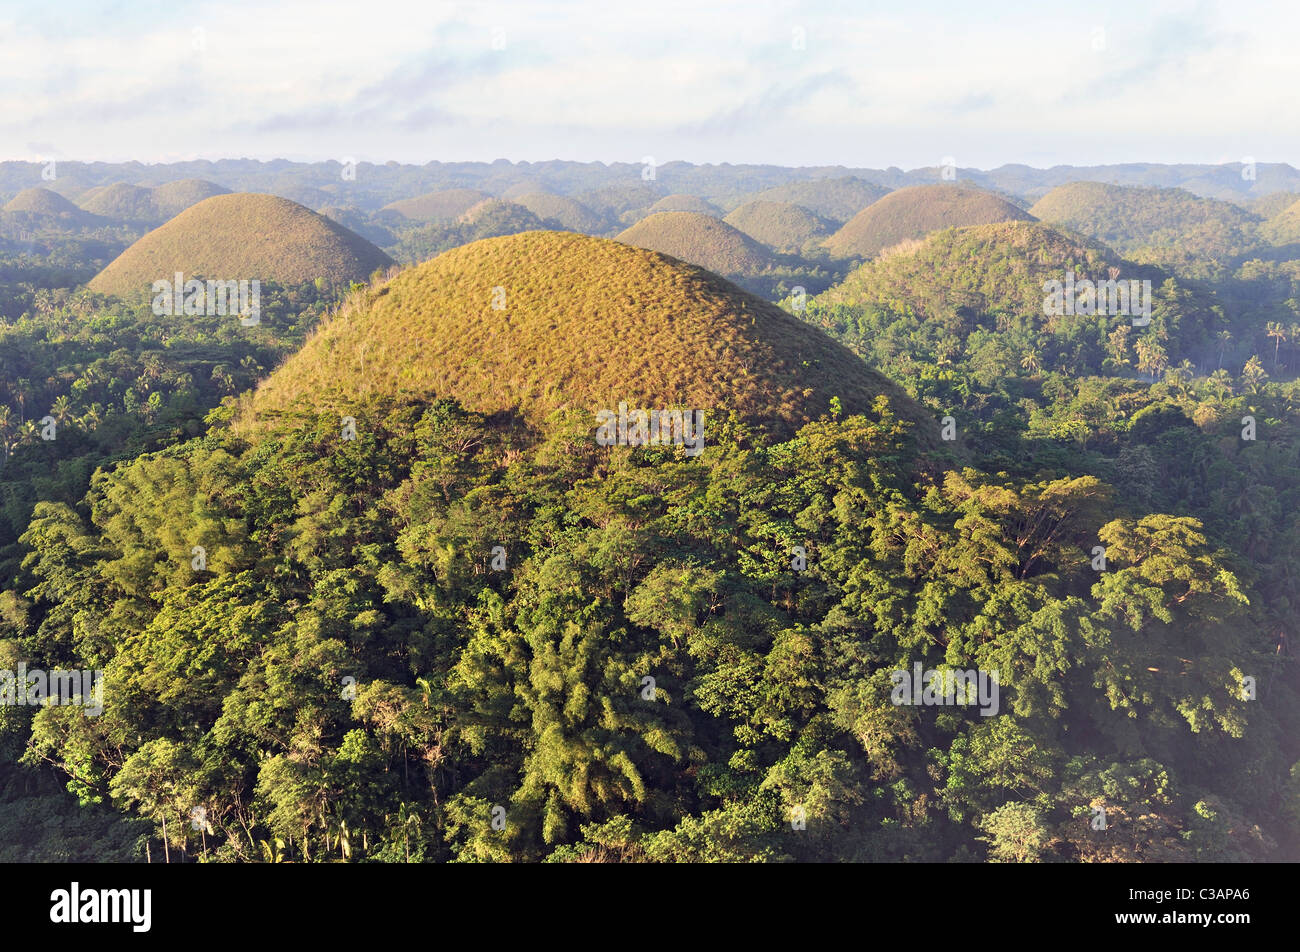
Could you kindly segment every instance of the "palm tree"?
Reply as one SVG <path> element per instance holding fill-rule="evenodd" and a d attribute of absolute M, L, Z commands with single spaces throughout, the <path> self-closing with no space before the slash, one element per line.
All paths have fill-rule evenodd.
<path fill-rule="evenodd" d="M 72 415 L 72 405 L 69 396 L 65 394 L 60 394 L 52 404 L 51 414 L 61 427 Z"/>
<path fill-rule="evenodd" d="M 1287 334 L 1286 330 L 1281 323 L 1275 322 L 1268 322 L 1266 326 L 1266 335 L 1275 340 L 1275 371 L 1278 366 L 1279 349 L 1281 341 L 1286 339 Z"/>
<path fill-rule="evenodd" d="M 1252 393 L 1258 393 L 1259 388 L 1268 376 L 1262 367 L 1262 363 L 1257 355 L 1252 355 L 1242 370 L 1242 378 Z"/>
<path fill-rule="evenodd" d="M 1032 374 L 1037 374 L 1041 369 L 1041 361 L 1040 356 L 1036 350 L 1031 348 L 1025 354 L 1022 358 L 1021 363 L 1022 368 Z"/>
<path fill-rule="evenodd" d="M 1232 340 L 1232 336 L 1231 332 L 1225 329 L 1217 333 L 1217 338 L 1219 342 L 1219 358 L 1218 367 L 1222 368 L 1224 353 L 1226 347 Z"/>

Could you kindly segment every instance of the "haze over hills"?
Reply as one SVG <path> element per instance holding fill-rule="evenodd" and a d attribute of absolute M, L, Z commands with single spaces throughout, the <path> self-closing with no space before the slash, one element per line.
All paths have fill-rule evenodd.
<path fill-rule="evenodd" d="M 152 201 L 155 209 L 164 220 L 169 219 L 201 201 L 215 195 L 228 194 L 230 190 L 214 183 L 198 179 L 184 179 L 163 184 L 152 188 Z"/>
<path fill-rule="evenodd" d="M 86 211 L 62 196 L 46 188 L 35 186 L 20 193 L 4 205 L 4 212 L 27 216 L 33 219 L 62 224 L 71 227 L 91 227 L 105 223 L 102 218 Z"/>
<path fill-rule="evenodd" d="M 617 241 L 656 251 L 705 268 L 721 275 L 754 274 L 770 267 L 776 262 L 770 251 L 753 239 L 721 220 L 705 214 L 686 212 L 663 212 L 648 217 L 618 234 Z"/>
<path fill-rule="evenodd" d="M 1031 220 L 1032 216 L 999 196 L 983 190 L 954 184 L 939 184 L 906 188 L 893 192 L 865 208 L 826 240 L 825 245 L 832 253 L 842 257 L 869 257 L 904 241 L 919 239 L 934 231 L 948 227 L 987 224 L 1000 221 Z"/>
<path fill-rule="evenodd" d="M 424 222 L 443 222 L 454 221 L 474 206 L 483 201 L 492 198 L 491 194 L 475 189 L 466 188 L 441 190 L 412 198 L 395 201 L 385 205 L 381 211 L 395 212 L 410 220 Z"/>
<path fill-rule="evenodd" d="M 89 283 L 90 290 L 126 297 L 147 293 L 152 283 L 178 273 L 222 280 L 253 279 L 296 285 L 319 280 L 338 287 L 366 279 L 373 271 L 392 265 L 392 259 L 369 242 L 335 222 L 289 200 L 271 195 L 234 194 L 214 196 L 198 203 L 133 244 Z"/>
<path fill-rule="evenodd" d="M 430 162 L 422 165 L 360 162 L 349 172 L 339 161 L 302 162 L 227 159 L 147 165 L 141 163 L 59 162 L 55 180 L 43 180 L 44 163 L 0 161 L 0 198 L 11 197 L 31 185 L 43 184 L 74 198 L 88 189 L 123 182 L 159 184 L 182 179 L 203 179 L 234 191 L 277 193 L 313 207 L 348 204 L 372 211 L 392 202 L 442 190 L 468 188 L 508 198 L 507 189 L 542 190 L 578 199 L 600 213 L 606 209 L 582 195 L 607 189 L 646 189 L 651 196 L 638 207 L 644 209 L 671 192 L 698 195 L 728 210 L 753 199 L 794 202 L 828 218 L 844 221 L 861 210 L 860 197 L 820 203 L 814 194 L 845 187 L 860 191 L 863 182 L 877 192 L 940 181 L 939 168 L 877 169 L 839 166 L 799 167 L 754 164 L 704 165 L 673 161 L 656 166 L 653 180 L 646 181 L 644 164 L 629 162 Z M 1300 171 L 1285 163 L 1258 163 L 1249 170 L 1240 163 L 1217 165 L 1130 163 L 1104 166 L 1056 166 L 1042 170 L 1018 164 L 984 170 L 962 166 L 956 169 L 957 183 L 1014 194 L 1035 201 L 1055 187 L 1077 181 L 1095 181 L 1118 185 L 1182 187 L 1199 195 L 1247 203 L 1279 191 L 1300 191 Z"/>
<path fill-rule="evenodd" d="M 721 209 L 712 203 L 695 195 L 677 193 L 661 198 L 648 208 L 646 216 L 662 212 L 689 212 L 710 215 L 716 217 L 722 217 Z"/>
<path fill-rule="evenodd" d="M 574 199 L 549 193 L 526 192 L 522 194 L 516 193 L 512 200 L 532 213 L 543 222 L 552 222 L 563 229 L 591 235 L 602 234 L 611 227 L 609 221 Z"/>
<path fill-rule="evenodd" d="M 725 216 L 724 221 L 775 251 L 782 253 L 797 254 L 824 241 L 836 228 L 833 221 L 819 216 L 804 207 L 786 202 L 756 200 L 737 207 Z"/>
<path fill-rule="evenodd" d="M 889 193 L 890 188 L 850 176 L 841 178 L 793 182 L 764 190 L 750 197 L 750 201 L 761 201 L 793 204 L 806 208 L 813 213 L 842 225 L 866 207 Z"/>
<path fill-rule="evenodd" d="M 1217 261 L 1239 255 L 1258 245 L 1258 216 L 1235 204 L 1197 196 L 1180 188 L 1138 188 L 1079 181 L 1052 190 L 1031 207 L 1030 212 L 1040 219 L 1096 238 L 1122 252 L 1131 253 L 1146 249 L 1177 246 L 1192 255 Z"/>
<path fill-rule="evenodd" d="M 452 396 L 478 412 L 517 410 L 536 422 L 565 407 L 589 413 L 619 405 L 735 411 L 756 424 L 781 430 L 822 415 L 837 396 L 847 412 L 868 412 L 877 394 L 889 395 L 897 413 L 922 425 L 933 422 L 892 384 L 815 329 L 708 272 L 627 244 L 565 232 L 531 232 L 467 244 L 396 276 L 321 328 L 298 353 L 258 388 L 247 410 L 252 420 L 301 404 L 344 411 L 369 395 Z"/>
<path fill-rule="evenodd" d="M 161 222 L 164 218 L 153 202 L 153 193 L 151 189 L 119 182 L 86 194 L 79 203 L 84 210 L 104 218 L 132 223 L 153 225 Z"/>

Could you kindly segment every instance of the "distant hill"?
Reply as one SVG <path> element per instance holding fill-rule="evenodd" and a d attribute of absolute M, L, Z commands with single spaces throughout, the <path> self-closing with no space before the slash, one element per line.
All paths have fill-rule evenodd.
<path fill-rule="evenodd" d="M 210 182 L 199 179 L 185 179 L 153 187 L 151 196 L 153 207 L 162 220 L 167 220 L 201 201 L 214 195 L 229 194 L 230 190 Z"/>
<path fill-rule="evenodd" d="M 611 219 L 629 224 L 642 217 L 648 208 L 664 195 L 663 190 L 656 185 L 648 184 L 622 184 L 581 192 L 572 196 L 578 201 L 595 212 Z"/>
<path fill-rule="evenodd" d="M 127 297 L 147 293 L 153 281 L 170 278 L 175 273 L 225 280 L 254 279 L 296 285 L 321 279 L 336 286 L 367 278 L 373 271 L 393 264 L 391 259 L 368 241 L 327 218 L 289 200 L 275 196 L 241 193 L 215 196 L 198 203 L 133 244 L 89 283 L 90 290 Z"/>
<path fill-rule="evenodd" d="M 709 272 L 622 243 L 565 232 L 531 232 L 465 245 L 403 272 L 367 295 L 367 300 L 332 319 L 259 388 L 245 407 L 245 421 L 255 423 L 296 405 L 345 411 L 369 395 L 449 396 L 480 412 L 515 410 L 537 422 L 559 407 L 591 414 L 626 403 L 631 407 L 703 409 L 714 426 L 725 409 L 770 430 L 785 431 L 826 412 L 832 397 L 839 397 L 846 412 L 868 411 L 878 393 L 889 396 L 899 414 L 933 430 L 936 424 L 893 384 L 818 331 Z"/>
<path fill-rule="evenodd" d="M 819 216 L 804 207 L 792 203 L 755 200 L 736 208 L 722 220 L 775 251 L 782 253 L 800 254 L 807 246 L 821 244 L 835 229 L 835 223 Z"/>
<path fill-rule="evenodd" d="M 457 188 L 438 191 L 413 198 L 398 200 L 385 205 L 381 211 L 389 211 L 398 213 L 404 218 L 420 222 L 453 222 L 478 203 L 493 197 L 487 193 L 474 189 Z"/>
<path fill-rule="evenodd" d="M 663 197 L 650 206 L 646 215 L 673 211 L 690 212 L 718 217 L 722 216 L 721 209 L 709 201 L 694 195 L 679 193 Z"/>
<path fill-rule="evenodd" d="M 533 193 L 520 194 L 512 200 L 529 211 L 544 223 L 552 223 L 560 229 L 586 234 L 599 235 L 610 228 L 609 221 L 574 199 L 547 193 Z"/>
<path fill-rule="evenodd" d="M 1143 257 L 1172 263 L 1182 257 L 1221 261 L 1241 254 L 1259 245 L 1258 216 L 1230 202 L 1202 198 L 1180 188 L 1153 188 L 1110 185 L 1096 182 L 1076 182 L 1053 189 L 1030 208 L 1031 213 L 1042 220 L 1095 238 L 1127 254 L 1148 251 Z M 1172 253 L 1160 254 L 1160 248 Z"/>
<path fill-rule="evenodd" d="M 795 182 L 766 189 L 751 196 L 749 200 L 795 204 L 838 224 L 843 224 L 871 204 L 889 194 L 889 188 L 852 177 L 842 177 Z"/>
<path fill-rule="evenodd" d="M 4 212 L 24 216 L 33 221 L 64 227 L 82 228 L 105 224 L 99 217 L 84 210 L 59 194 L 42 187 L 31 187 L 19 193 L 4 206 Z"/>
<path fill-rule="evenodd" d="M 503 227 L 511 230 L 498 232 L 504 234 L 534 229 L 540 229 L 542 225 L 541 221 L 521 204 L 496 198 L 489 198 L 481 201 L 465 211 L 458 219 L 458 223 L 470 225 L 482 225 L 489 223 L 492 228 Z"/>
<path fill-rule="evenodd" d="M 841 257 L 869 257 L 904 241 L 919 239 L 932 232 L 949 227 L 988 224 L 1001 221 L 1031 220 L 1032 216 L 994 193 L 967 186 L 936 184 L 909 187 L 893 192 L 859 212 L 825 242 L 827 249 Z"/>
<path fill-rule="evenodd" d="M 876 304 L 923 318 L 964 308 L 972 313 L 1028 316 L 1039 322 L 1044 319 L 1044 281 L 1064 281 L 1068 270 L 1079 280 L 1105 281 L 1113 275 L 1119 280 L 1162 278 L 1158 269 L 1135 265 L 1097 241 L 1063 233 L 1041 222 L 1009 221 L 990 224 L 941 230 L 919 240 L 903 244 L 855 269 L 842 283 L 817 297 L 823 303 Z"/>
<path fill-rule="evenodd" d="M 721 275 L 753 274 L 773 266 L 776 261 L 770 251 L 753 239 L 721 220 L 708 215 L 688 212 L 665 212 L 648 217 L 620 233 L 616 239 L 623 243 L 660 252 L 707 269 Z"/>
<path fill-rule="evenodd" d="M 83 209 L 96 215 L 116 221 L 138 224 L 157 224 L 166 218 L 154 204 L 153 189 L 122 183 L 116 183 L 82 197 L 80 204 Z"/>

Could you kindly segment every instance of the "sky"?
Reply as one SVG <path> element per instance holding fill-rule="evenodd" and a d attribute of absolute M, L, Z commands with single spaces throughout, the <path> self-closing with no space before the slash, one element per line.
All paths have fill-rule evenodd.
<path fill-rule="evenodd" d="M 950 160 L 963 167 L 1150 162 L 1290 162 L 1299 166 L 1300 2 L 935 2 L 731 2 L 727 0 L 541 0 L 474 3 L 392 0 L 184 0 L 111 2 L 0 0 L 0 159 L 158 162 L 226 158 L 424 162 L 477 160 L 684 161 L 917 168 Z"/>

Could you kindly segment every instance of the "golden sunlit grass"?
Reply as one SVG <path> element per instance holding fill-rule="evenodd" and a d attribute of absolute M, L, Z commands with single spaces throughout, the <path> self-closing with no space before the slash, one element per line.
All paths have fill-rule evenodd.
<path fill-rule="evenodd" d="M 127 297 L 147 293 L 153 281 L 170 278 L 175 272 L 224 280 L 253 279 L 296 285 L 321 279 L 335 286 L 367 278 L 374 270 L 392 265 L 391 259 L 369 242 L 336 223 L 292 201 L 269 195 L 242 193 L 210 197 L 142 237 L 89 283 L 90 290 Z"/>
<path fill-rule="evenodd" d="M 826 412 L 833 396 L 839 398 L 846 412 L 867 411 L 878 394 L 888 394 L 899 415 L 918 421 L 929 418 L 893 384 L 817 330 L 709 272 L 614 241 L 564 232 L 534 231 L 461 246 L 402 273 L 347 305 L 256 391 L 244 413 L 245 425 L 299 404 L 345 412 L 363 398 L 388 395 L 451 396 L 478 412 L 512 410 L 538 422 L 557 409 L 616 410 L 621 400 L 636 408 L 733 409 L 748 420 L 783 432 Z M 504 311 L 492 308 L 504 292 Z"/>
<path fill-rule="evenodd" d="M 772 266 L 775 261 L 770 251 L 753 239 L 717 218 L 696 212 L 660 212 L 641 220 L 618 235 L 617 241 L 665 254 L 723 275 L 758 273 Z"/>

